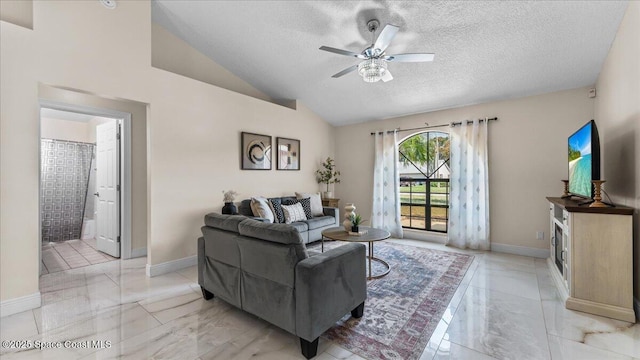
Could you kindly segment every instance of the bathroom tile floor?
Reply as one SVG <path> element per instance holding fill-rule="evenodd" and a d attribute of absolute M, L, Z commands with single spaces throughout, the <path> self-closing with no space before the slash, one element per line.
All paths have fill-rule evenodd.
<path fill-rule="evenodd" d="M 297 338 L 216 298 L 210 301 L 203 300 L 197 281 L 197 270 L 195 266 L 151 278 L 145 276 L 146 258 L 113 261 L 42 275 L 40 281 L 42 304 L 39 308 L 2 318 L 0 322 L 0 336 L 2 340 L 59 341 L 71 340 L 75 344 L 91 344 L 87 347 L 19 351 L 1 348 L 0 355 L 3 359 L 203 359 L 302 359 Z M 474 260 L 449 304 L 420 359 L 519 359 L 565 359 L 640 359 L 640 326 L 584 313 L 568 310 L 563 306 L 552 282 L 545 260 L 490 252 L 476 252 L 453 249 L 436 244 L 407 240 L 392 240 L 403 244 L 474 254 Z M 316 360 L 355 359 L 363 358 L 321 337 Z"/>
<path fill-rule="evenodd" d="M 95 238 L 86 240 L 69 240 L 61 242 L 51 242 L 43 243 L 42 248 L 42 259 L 41 274 L 47 274 L 111 261 L 119 259 L 98 251 Z"/>

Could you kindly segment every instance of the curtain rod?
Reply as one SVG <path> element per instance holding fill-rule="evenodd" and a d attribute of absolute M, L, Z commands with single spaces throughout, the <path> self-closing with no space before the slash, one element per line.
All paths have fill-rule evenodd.
<path fill-rule="evenodd" d="M 462 122 L 453 122 L 449 124 L 447 124 L 430 126 L 429 127 L 427 123 L 424 123 L 428 126 L 405 129 L 400 129 L 400 128 L 393 130 L 388 130 L 387 133 L 393 133 L 394 131 L 401 132 L 420 130 L 427 129 L 443 127 L 452 127 L 462 125 Z M 488 121 L 494 121 L 498 120 L 497 116 L 492 118 L 485 119 Z M 472 124 L 474 120 L 467 120 L 466 123 L 468 124 Z M 483 122 L 486 120 L 484 119 L 479 119 L 479 122 Z M 371 135 L 375 135 L 376 133 L 377 132 L 371 132 Z M 377 133 L 382 134 L 384 132 L 379 132 Z"/>

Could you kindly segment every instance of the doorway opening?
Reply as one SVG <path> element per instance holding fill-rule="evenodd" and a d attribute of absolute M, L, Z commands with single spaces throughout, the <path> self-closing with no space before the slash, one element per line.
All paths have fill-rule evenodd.
<path fill-rule="evenodd" d="M 130 222 L 126 208 L 130 206 L 130 191 L 126 191 L 131 181 L 122 181 L 129 178 L 126 167 L 130 144 L 125 145 L 122 140 L 130 115 L 113 111 L 85 108 L 78 106 L 41 102 L 40 121 L 40 233 L 41 238 L 40 257 L 40 273 L 44 274 L 72 269 L 115 260 L 130 254 Z"/>

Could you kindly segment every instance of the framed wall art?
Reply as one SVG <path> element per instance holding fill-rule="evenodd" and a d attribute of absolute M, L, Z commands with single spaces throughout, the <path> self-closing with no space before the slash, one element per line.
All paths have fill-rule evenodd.
<path fill-rule="evenodd" d="M 245 132 L 241 132 L 241 170 L 271 170 L 272 166 L 271 164 L 272 148 L 272 139 L 270 135 L 264 135 Z"/>
<path fill-rule="evenodd" d="M 276 139 L 277 159 L 277 170 L 300 170 L 300 140 L 277 137 Z"/>

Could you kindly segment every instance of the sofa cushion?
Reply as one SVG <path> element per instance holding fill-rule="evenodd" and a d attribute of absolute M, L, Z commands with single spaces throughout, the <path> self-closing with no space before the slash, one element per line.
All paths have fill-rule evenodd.
<path fill-rule="evenodd" d="M 251 199 L 245 199 L 240 202 L 237 207 L 239 215 L 244 215 L 249 217 L 254 216 L 251 207 Z"/>
<path fill-rule="evenodd" d="M 251 207 L 253 215 L 260 218 L 268 220 L 264 222 L 273 223 L 275 218 L 270 206 L 269 207 L 269 202 L 266 198 L 262 197 L 251 197 Z"/>
<path fill-rule="evenodd" d="M 301 233 L 303 232 L 307 232 L 309 229 L 308 225 L 305 221 L 302 221 L 298 222 L 294 222 L 290 224 L 289 225 L 293 226 L 297 231 Z"/>
<path fill-rule="evenodd" d="M 321 217 L 315 217 L 311 219 L 304 221 L 308 226 L 308 230 L 312 230 L 324 227 L 331 225 L 336 225 L 337 227 L 337 224 L 335 224 L 335 217 L 327 216 L 323 216 Z"/>
<path fill-rule="evenodd" d="M 281 205 L 285 216 L 285 224 L 289 224 L 300 221 L 307 220 L 302 204 L 298 203 L 291 205 Z"/>
<path fill-rule="evenodd" d="M 295 194 L 298 199 L 310 198 L 310 204 L 311 216 L 308 216 L 308 218 L 319 216 L 323 216 L 323 207 L 321 198 L 319 193 L 300 193 L 296 192 Z"/>
<path fill-rule="evenodd" d="M 241 222 L 238 227 L 238 230 L 241 235 L 283 244 L 302 244 L 303 241 L 298 231 L 295 227 L 285 224 L 269 224 L 245 218 L 245 221 Z"/>
<path fill-rule="evenodd" d="M 213 213 L 208 213 L 205 217 L 204 221 L 206 225 L 211 227 L 234 232 L 238 233 L 238 227 L 241 222 L 247 219 L 244 215 L 229 215 Z"/>
<path fill-rule="evenodd" d="M 284 215 L 281 205 L 282 207 L 282 200 L 279 198 L 269 198 L 269 204 L 274 215 L 274 223 L 284 223 L 285 221 Z"/>

